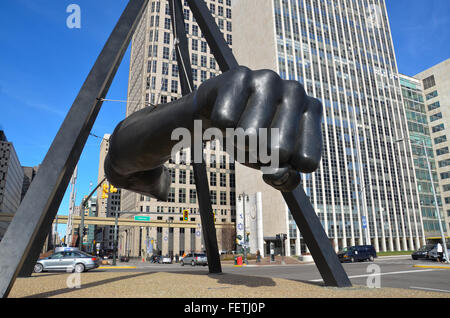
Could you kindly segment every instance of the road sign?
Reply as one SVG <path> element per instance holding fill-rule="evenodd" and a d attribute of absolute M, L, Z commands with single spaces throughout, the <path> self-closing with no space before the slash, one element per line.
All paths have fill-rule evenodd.
<path fill-rule="evenodd" d="M 150 221 L 150 216 L 134 216 L 134 220 L 137 221 Z"/>
<path fill-rule="evenodd" d="M 367 221 L 365 216 L 362 216 L 362 225 L 363 229 L 366 229 L 367 227 Z"/>

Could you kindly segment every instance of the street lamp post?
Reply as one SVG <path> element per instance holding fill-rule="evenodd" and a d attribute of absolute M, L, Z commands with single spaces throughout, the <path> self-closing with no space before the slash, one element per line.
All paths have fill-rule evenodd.
<path fill-rule="evenodd" d="M 419 143 L 413 140 L 409 140 L 411 141 L 422 146 L 423 150 L 424 150 L 426 159 L 429 176 L 431 184 L 435 207 L 436 213 L 438 220 L 440 232 L 442 239 L 443 249 L 447 264 L 450 261 L 447 248 L 445 237 L 443 230 L 440 214 L 439 209 L 436 193 L 434 185 L 434 182 L 431 169 L 431 165 L 429 159 L 428 154 L 425 143 L 425 139 L 424 141 L 423 138 L 421 143 Z M 395 141 L 397 142 L 401 142 L 406 140 L 406 138 L 402 138 L 402 139 Z"/>
<path fill-rule="evenodd" d="M 247 266 L 248 265 L 247 254 L 247 244 L 246 225 L 245 206 L 245 200 L 249 200 L 249 199 L 248 195 L 245 192 L 240 195 L 239 194 L 239 199 L 243 201 L 243 230 L 244 234 L 243 238 L 244 246 L 244 262 Z"/>

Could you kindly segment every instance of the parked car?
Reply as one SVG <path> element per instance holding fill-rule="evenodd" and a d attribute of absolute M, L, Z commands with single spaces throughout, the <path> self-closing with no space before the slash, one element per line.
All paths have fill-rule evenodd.
<path fill-rule="evenodd" d="M 130 260 L 128 256 L 121 256 L 120 258 L 120 262 L 129 262 L 129 260 Z"/>
<path fill-rule="evenodd" d="M 433 248 L 429 251 L 428 256 L 429 254 L 429 259 L 433 260 L 437 260 L 438 259 L 437 244 L 433 244 Z M 447 244 L 447 249 L 449 256 L 450 254 L 450 244 Z M 443 253 L 443 257 L 445 258 L 445 253 Z M 444 249 L 443 250 L 444 252 Z"/>
<path fill-rule="evenodd" d="M 352 262 L 363 261 L 367 260 L 372 262 L 377 256 L 375 249 L 372 245 L 365 245 L 361 246 L 353 246 L 345 248 L 338 252 L 338 256 L 340 261 L 343 262 Z"/>
<path fill-rule="evenodd" d="M 433 249 L 435 245 L 433 244 L 427 244 L 411 254 L 411 256 L 413 260 L 424 259 L 429 259 L 429 252 Z"/>
<path fill-rule="evenodd" d="M 61 250 L 45 258 L 39 259 L 34 267 L 34 272 L 39 273 L 46 271 L 60 270 L 67 271 L 74 271 L 78 273 L 84 272 L 89 270 L 94 269 L 100 266 L 100 259 L 96 257 L 83 252 L 76 248 L 66 248 L 61 251 Z"/>
<path fill-rule="evenodd" d="M 183 266 L 186 264 L 191 264 L 191 266 L 200 265 L 206 266 L 208 264 L 207 261 L 207 257 L 205 253 L 189 253 L 180 261 L 182 267 Z"/>
<path fill-rule="evenodd" d="M 172 258 L 169 256 L 161 256 L 159 260 L 159 263 L 162 264 L 172 264 Z"/>

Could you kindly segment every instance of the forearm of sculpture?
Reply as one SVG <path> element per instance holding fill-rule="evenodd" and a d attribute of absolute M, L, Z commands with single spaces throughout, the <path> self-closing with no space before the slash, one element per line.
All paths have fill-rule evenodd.
<path fill-rule="evenodd" d="M 172 149 L 177 142 L 171 140 L 172 132 L 177 128 L 185 128 L 192 132 L 195 119 L 202 119 L 203 128 L 213 127 L 223 131 L 228 128 L 241 128 L 258 138 L 259 129 L 277 129 L 280 137 L 278 143 L 269 145 L 270 153 L 274 152 L 279 154 L 279 166 L 272 172 L 263 176 L 266 183 L 281 191 L 291 191 L 300 183 L 299 172 L 310 173 L 316 170 L 321 160 L 322 140 L 321 122 L 322 118 L 322 105 L 318 100 L 307 96 L 302 85 L 295 81 L 284 81 L 275 73 L 268 70 L 252 71 L 244 67 L 240 67 L 203 83 L 195 92 L 169 104 L 159 106 L 155 109 L 147 108 L 133 114 L 119 124 L 111 137 L 109 153 L 105 161 L 105 173 L 109 181 L 118 187 L 153 196 L 161 200 L 166 200 L 170 186 L 170 176 L 163 165 L 170 157 Z M 255 169 L 263 167 L 261 163 L 240 162 Z"/>
<path fill-rule="evenodd" d="M 191 130 L 195 117 L 194 92 L 166 105 L 161 105 L 156 108 L 148 107 L 134 113 L 118 124 L 110 139 L 109 151 L 104 163 L 105 173 L 109 181 L 118 187 L 135 191 L 142 194 L 154 196 L 162 200 L 166 198 L 168 189 L 170 185 L 170 179 L 163 164 L 170 158 L 172 147 L 178 142 L 171 140 L 172 130 L 181 127 Z"/>

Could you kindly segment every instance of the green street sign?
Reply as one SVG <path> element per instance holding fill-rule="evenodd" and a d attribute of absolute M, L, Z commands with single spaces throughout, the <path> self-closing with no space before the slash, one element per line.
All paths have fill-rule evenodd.
<path fill-rule="evenodd" d="M 134 220 L 137 221 L 150 221 L 150 216 L 134 216 Z"/>

